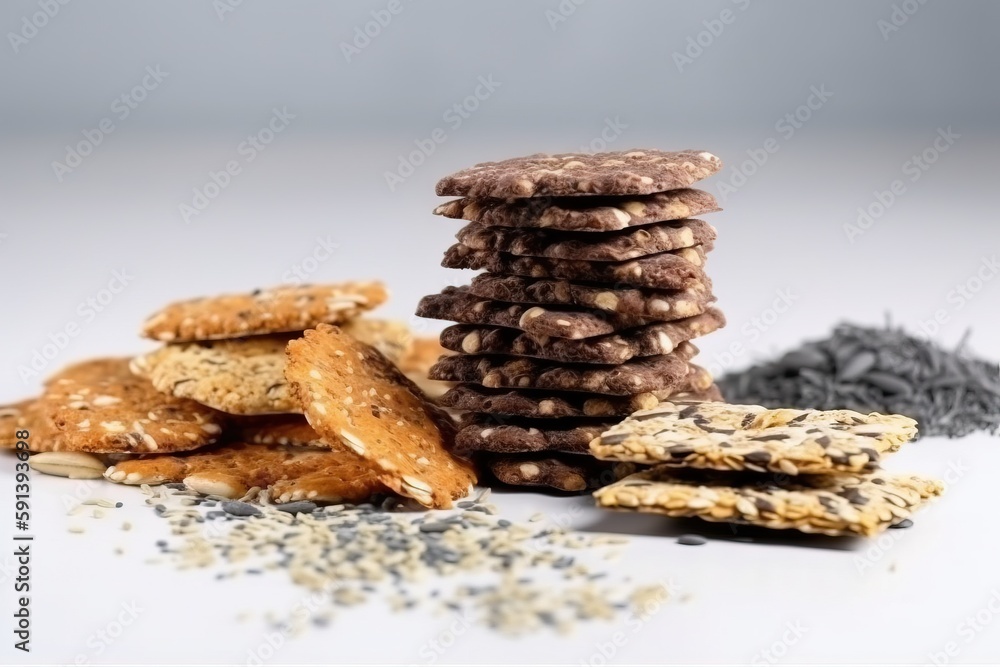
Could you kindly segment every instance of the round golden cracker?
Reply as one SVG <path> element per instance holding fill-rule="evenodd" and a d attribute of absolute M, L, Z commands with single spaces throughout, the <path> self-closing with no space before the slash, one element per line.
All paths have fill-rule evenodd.
<path fill-rule="evenodd" d="M 105 471 L 105 477 L 111 481 L 131 485 L 181 482 L 197 492 L 239 499 L 253 486 L 270 489 L 270 499 L 280 502 L 311 500 L 330 502 L 358 502 L 387 491 L 368 467 L 347 452 L 294 446 L 276 445 L 271 446 L 242 443 L 234 443 L 202 451 L 174 456 L 153 456 L 119 462 Z"/>
<path fill-rule="evenodd" d="M 31 420 L 30 415 L 35 403 L 34 399 L 29 399 L 10 405 L 0 406 L 0 448 L 14 449 L 18 440 L 17 432 L 28 428 Z"/>
<path fill-rule="evenodd" d="M 430 379 L 428 375 L 430 369 L 440 357 L 454 354 L 443 348 L 437 337 L 416 337 L 412 339 L 408 352 L 397 362 L 399 369 L 430 398 L 435 401 L 455 385 L 455 383 Z"/>
<path fill-rule="evenodd" d="M 37 406 L 41 418 L 51 425 L 54 450 L 99 453 L 139 453 L 185 451 L 215 443 L 222 433 L 224 418 L 221 413 L 188 399 L 178 398 L 161 393 L 147 380 L 130 372 L 128 358 L 109 358 L 92 360 L 69 367 L 48 380 Z"/>
<path fill-rule="evenodd" d="M 355 340 L 336 327 L 322 324 L 314 330 L 306 331 L 304 337 L 289 343 L 286 376 L 301 403 L 308 421 L 327 442 L 344 442 L 349 449 L 376 469 L 382 482 L 391 489 L 428 507 L 449 508 L 454 499 L 466 496 L 476 479 L 471 468 L 448 451 L 454 428 L 448 416 L 425 399 L 417 387 L 378 351 Z"/>
<path fill-rule="evenodd" d="M 142 334 L 146 337 L 165 342 L 182 342 L 243 337 L 253 335 L 299 331 L 313 327 L 320 323 L 342 323 L 383 303 L 389 297 L 383 283 L 373 281 L 317 285 L 287 285 L 245 294 L 232 294 L 200 298 L 173 303 L 154 314 L 144 322 Z"/>
<path fill-rule="evenodd" d="M 292 336 L 284 334 L 246 338 L 173 344 L 167 345 L 151 353 L 133 359 L 131 366 L 133 372 L 149 379 L 158 391 L 193 400 L 226 413 L 242 415 L 301 412 L 299 405 L 291 395 L 283 373 L 286 361 L 285 347 Z"/>
<path fill-rule="evenodd" d="M 276 414 L 245 417 L 235 421 L 232 425 L 238 439 L 252 444 L 329 447 L 301 414 Z"/>
<path fill-rule="evenodd" d="M 301 336 L 300 332 L 227 339 L 169 344 L 154 352 L 134 358 L 131 368 L 134 373 L 149 378 L 158 390 L 179 397 L 188 398 L 223 412 L 240 415 L 254 415 L 302 412 L 298 403 L 291 395 L 283 373 L 286 361 L 285 348 L 288 341 Z M 379 350 L 393 361 L 399 359 L 409 345 L 411 335 L 405 324 L 387 320 L 359 319 L 345 324 L 344 331 Z"/>
<path fill-rule="evenodd" d="M 44 452 L 53 451 L 55 443 L 50 430 L 39 412 L 37 399 L 29 399 L 10 405 L 0 407 L 0 449 L 14 449 L 22 438 L 18 438 L 18 432 L 27 430 L 29 451 L 36 452 Z"/>
<path fill-rule="evenodd" d="M 340 325 L 342 330 L 358 340 L 375 348 L 391 361 L 398 364 L 411 353 L 414 341 L 413 334 L 405 323 L 398 321 L 364 317 L 352 320 Z"/>

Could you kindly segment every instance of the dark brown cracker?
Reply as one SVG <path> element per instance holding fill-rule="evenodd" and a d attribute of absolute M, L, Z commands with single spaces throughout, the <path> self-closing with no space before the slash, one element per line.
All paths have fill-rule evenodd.
<path fill-rule="evenodd" d="M 483 455 L 480 459 L 498 481 L 514 486 L 548 487 L 562 491 L 575 492 L 601 487 L 614 482 L 634 472 L 635 468 L 633 464 L 611 464 L 587 457 L 569 454 L 555 455 L 544 453 L 516 455 Z"/>
<path fill-rule="evenodd" d="M 682 290 L 660 290 L 581 284 L 564 280 L 536 279 L 517 276 L 506 276 L 484 273 L 474 277 L 468 289 L 474 296 L 506 302 L 588 308 L 653 321 L 670 321 L 700 314 L 716 300 L 709 286 L 701 285 Z"/>
<path fill-rule="evenodd" d="M 463 199 L 451 201 L 437 207 L 433 212 L 444 217 L 463 219 L 490 226 L 525 228 L 548 228 L 558 230 L 588 232 L 605 232 L 662 221 L 684 219 L 720 210 L 715 198 L 707 192 L 691 189 L 680 189 L 630 197 L 573 196 L 560 198 L 484 199 Z"/>
<path fill-rule="evenodd" d="M 388 295 L 384 285 L 378 282 L 347 282 L 341 284 L 282 286 L 245 294 L 232 294 L 200 298 L 173 303 L 154 314 L 143 325 L 143 336 L 167 342 L 180 342 L 232 338 L 263 334 L 299 331 L 323 323 L 342 323 L 384 302 Z"/>
<path fill-rule="evenodd" d="M 558 308 L 545 308 L 500 302 L 480 298 L 470 294 L 468 287 L 446 287 L 441 293 L 424 297 L 418 305 L 416 314 L 422 317 L 473 324 L 480 324 L 519 329 L 538 337 L 552 337 L 576 340 L 603 335 L 648 324 L 648 320 L 634 316 Z"/>
<path fill-rule="evenodd" d="M 619 289 L 623 286 L 643 287 L 656 289 L 686 289 L 710 283 L 702 268 L 705 256 L 703 247 L 699 246 L 647 256 L 637 259 L 620 262 L 592 262 L 577 260 L 561 260 L 518 256 L 500 252 L 474 250 L 461 244 L 455 244 L 446 251 L 442 266 L 447 268 L 483 270 L 502 275 L 515 275 L 534 278 L 551 278 L 575 281 L 606 283 Z"/>
<path fill-rule="evenodd" d="M 544 257 L 554 259 L 597 261 L 622 261 L 699 245 L 707 247 L 715 241 L 716 233 L 712 226 L 700 220 L 689 219 L 651 224 L 638 228 L 629 228 L 623 231 L 600 234 L 542 230 L 517 230 L 500 227 L 486 227 L 473 222 L 462 229 L 455 235 L 461 244 L 474 250 L 489 251 L 500 251 L 520 256 Z"/>
<path fill-rule="evenodd" d="M 456 448 L 463 452 L 488 452 L 506 454 L 551 451 L 580 454 L 589 454 L 589 443 L 614 423 L 574 419 L 537 420 L 523 419 L 515 421 L 508 418 L 502 419 L 486 414 L 471 414 L 465 416 L 456 438 Z"/>
<path fill-rule="evenodd" d="M 97 453 L 162 453 L 195 449 L 216 442 L 222 433 L 225 420 L 221 413 L 188 399 L 178 398 L 161 393 L 147 380 L 132 374 L 129 368 L 130 359 L 98 359 L 78 364 L 65 369 L 48 380 L 38 406 L 40 415 L 52 425 L 53 449 Z"/>
<path fill-rule="evenodd" d="M 495 356 L 459 355 L 443 358 L 431 369 L 430 376 L 435 379 L 478 383 L 491 388 L 528 388 L 591 392 L 600 394 L 627 395 L 670 390 L 680 386 L 687 374 L 687 362 L 686 357 L 676 354 L 645 358 L 614 366 L 555 364 L 527 358 Z"/>
<path fill-rule="evenodd" d="M 459 384 L 442 396 L 440 403 L 445 406 L 464 411 L 487 413 L 503 416 L 515 416 L 532 418 L 598 417 L 603 418 L 627 416 L 637 411 L 654 408 L 664 399 L 694 401 L 720 400 L 718 391 L 712 383 L 711 375 L 704 369 L 689 363 L 688 375 L 676 391 L 652 392 L 619 397 L 603 395 L 592 396 L 584 393 L 535 390 L 490 389 L 474 384 Z"/>
<path fill-rule="evenodd" d="M 449 349 L 468 354 L 510 354 L 570 363 L 620 363 L 635 358 L 670 353 L 684 342 L 712 332 L 724 326 L 725 322 L 722 312 L 710 307 L 705 313 L 681 320 L 651 324 L 608 335 L 578 340 L 542 337 L 514 329 L 459 325 L 448 327 L 441 333 L 441 343 Z"/>
<path fill-rule="evenodd" d="M 376 350 L 357 341 L 334 326 L 320 325 L 317 329 L 306 331 L 304 337 L 289 343 L 286 376 L 300 401 L 310 425 L 329 443 L 342 442 L 377 472 L 380 480 L 395 492 L 414 499 L 428 507 L 450 507 L 454 499 L 465 496 L 476 481 L 474 473 L 465 463 L 451 455 L 447 448 L 453 437 L 453 424 L 449 416 L 428 402 L 421 391 L 395 366 Z"/>
<path fill-rule="evenodd" d="M 711 153 L 693 150 L 670 152 L 648 149 L 588 154 L 537 154 L 494 162 L 484 162 L 441 179 L 436 186 L 436 194 L 453 196 L 511 198 L 589 194 L 594 195 L 625 195 L 648 194 L 686 187 L 719 171 L 723 162 Z"/>
<path fill-rule="evenodd" d="M 310 500 L 330 502 L 359 502 L 388 491 L 371 469 L 349 452 L 294 446 L 234 443 L 195 452 L 172 456 L 156 456 L 119 462 L 105 471 L 105 477 L 111 481 L 130 485 L 173 483 L 181 482 L 197 492 L 231 498 L 241 498 L 252 486 L 267 489 L 272 500 L 279 502 Z"/>

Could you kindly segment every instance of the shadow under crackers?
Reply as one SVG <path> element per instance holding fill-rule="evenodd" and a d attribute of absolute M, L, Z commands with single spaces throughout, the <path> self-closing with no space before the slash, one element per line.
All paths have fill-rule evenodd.
<path fill-rule="evenodd" d="M 627 512 L 609 512 L 608 515 L 586 524 L 576 526 L 575 529 L 581 532 L 603 533 L 635 536 L 676 538 L 682 535 L 696 534 L 711 541 L 722 541 L 761 545 L 815 548 L 842 551 L 853 551 L 863 549 L 868 542 L 862 538 L 813 535 L 790 530 L 781 530 L 727 523 L 706 522 L 698 519 L 670 518 L 656 515 Z"/>

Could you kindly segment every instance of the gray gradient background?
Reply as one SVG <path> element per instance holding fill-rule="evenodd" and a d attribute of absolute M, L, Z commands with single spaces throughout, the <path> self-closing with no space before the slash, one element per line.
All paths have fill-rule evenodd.
<path fill-rule="evenodd" d="M 710 218 L 722 234 L 710 266 L 721 301 L 736 326 L 710 340 L 722 345 L 787 287 L 798 296 L 791 313 L 752 344 L 763 349 L 823 329 L 843 316 L 871 322 L 890 309 L 901 322 L 915 324 L 944 306 L 950 317 L 941 335 L 955 340 L 989 298 L 953 310 L 948 292 L 975 272 L 984 252 L 998 249 L 994 160 L 1000 146 L 1000 45 L 995 38 L 1000 5 L 988 2 L 928 2 L 885 40 L 877 23 L 892 19 L 892 2 L 585 2 L 552 30 L 547 12 L 558 11 L 558 2 L 411 2 L 349 63 L 341 47 L 386 3 L 246 2 L 220 17 L 208 1 L 68 3 L 18 53 L 1 43 L 0 152 L 0 250 L 5 283 L 20 286 L 4 295 L 7 311 L 33 313 L 24 326 L 9 327 L 5 367 L 12 370 L 77 314 L 77 303 L 98 293 L 116 267 L 136 277 L 73 341 L 67 355 L 119 349 L 141 318 L 167 298 L 275 283 L 313 252 L 321 235 L 340 248 L 310 279 L 382 276 L 395 291 L 387 312 L 406 317 L 420 296 L 468 276 L 437 267 L 457 225 L 431 216 L 434 183 L 441 175 L 475 162 L 538 151 L 573 151 L 598 138 L 609 118 L 627 126 L 609 147 L 701 148 L 722 156 L 728 167 L 704 186 L 717 194 L 748 155 L 774 136 L 780 149 Z M 296 119 L 201 213 L 185 224 L 178 207 L 230 160 L 242 160 L 237 145 L 266 124 L 274 108 L 286 108 Z M 902 165 L 949 126 L 962 137 L 864 235 L 849 243 L 844 228 L 902 173 Z M 51 165 L 108 116 L 117 128 L 60 183 Z M 383 176 L 439 126 L 448 138 L 393 192 Z M 141 83 L 146 66 L 159 66 L 169 76 L 123 121 L 111 110 L 114 99 Z M 681 72 L 672 57 L 726 9 L 735 19 Z M 456 129 L 442 115 L 490 76 L 501 85 Z M 815 85 L 834 93 L 790 139 L 775 125 L 805 102 Z M 36 4 L 10 1 L 0 8 L 0 26 L 17 31 Z"/>
<path fill-rule="evenodd" d="M 313 253 L 320 237 L 339 247 L 310 277 L 311 281 L 380 276 L 395 296 L 381 312 L 408 319 L 420 296 L 469 279 L 438 264 L 458 225 L 431 215 L 437 178 L 475 162 L 540 151 L 576 151 L 599 136 L 609 118 L 627 126 L 608 148 L 699 148 L 719 154 L 728 166 L 703 186 L 718 196 L 751 152 L 774 136 L 780 149 L 709 217 L 721 236 L 707 266 L 731 326 L 699 342 L 705 363 L 717 371 L 739 367 L 810 337 L 823 336 L 836 321 L 881 322 L 886 316 L 917 330 L 938 311 L 947 321 L 932 334 L 950 345 L 973 326 L 972 346 L 985 356 L 1000 357 L 996 315 L 1000 283 L 987 269 L 975 297 L 958 305 L 955 294 L 999 249 L 996 155 L 1000 154 L 1000 2 L 930 0 L 886 40 L 879 29 L 899 0 L 653 2 L 588 0 L 552 30 L 547 15 L 559 2 L 402 2 L 403 10 L 349 63 L 340 48 L 388 2 L 244 2 L 220 20 L 211 2 L 190 0 L 86 2 L 69 2 L 15 55 L 6 35 L 39 9 L 35 2 L 6 1 L 0 10 L 0 261 L 4 349 L 0 371 L 0 402 L 36 392 L 40 377 L 19 378 L 18 369 L 70 324 L 80 330 L 40 373 L 91 354 L 121 354 L 152 347 L 136 337 L 139 321 L 169 299 L 274 284 Z M 687 607 L 673 607 L 619 655 L 629 661 L 745 662 L 778 637 L 785 621 L 803 618 L 813 630 L 789 659 L 808 661 L 923 661 L 953 636 L 954 625 L 983 604 L 995 581 L 996 531 L 967 531 L 956 517 L 973 516 L 991 503 L 991 468 L 1000 465 L 995 440 L 924 444 L 897 456 L 898 467 L 942 475 L 956 459 L 976 464 L 962 483 L 869 575 L 857 577 L 848 552 L 714 543 L 694 552 L 659 538 L 627 557 L 627 571 L 648 575 L 669 568 L 695 596 Z M 265 626 L 226 626 L 234 611 L 219 600 L 194 606 L 169 594 L 201 578 L 148 578 L 148 570 L 110 566 L 96 548 L 78 551 L 97 576 L 82 581 L 67 574 L 59 555 L 80 548 L 55 525 L 39 565 L 50 583 L 38 591 L 39 628 L 49 635 L 33 659 L 71 661 L 93 630 L 118 609 L 103 582 L 113 575 L 119 590 L 135 591 L 150 611 L 104 658 L 126 663 L 146 659 L 168 626 L 180 637 L 200 637 L 210 621 L 216 641 L 162 645 L 160 661 L 243 661 Z M 278 661 L 348 660 L 422 662 L 417 648 L 445 622 L 393 625 L 386 643 L 383 616 L 371 610 L 338 617 L 338 627 L 286 645 Z M 565 643 L 544 637 L 513 643 L 477 632 L 441 661 L 526 660 L 580 664 L 594 654 L 592 643 Z M 276 106 L 296 118 L 200 215 L 185 224 L 177 208 L 230 160 L 242 160 L 237 145 L 266 124 Z M 51 166 L 105 117 L 114 117 L 114 131 L 60 183 Z M 895 179 L 904 179 L 906 191 L 868 231 L 850 243 L 843 229 Z M 393 192 L 383 175 L 440 126 L 448 139 Z M 917 182 L 908 181 L 903 166 L 947 128 L 961 136 Z M 116 118 L 111 102 L 140 83 L 147 65 L 169 74 L 126 119 Z M 672 58 L 726 9 L 735 19 L 681 72 Z M 456 129 L 442 117 L 490 75 L 501 85 Z M 788 139 L 775 126 L 823 86 L 834 94 Z M 503 499 L 509 517 L 566 509 L 562 500 L 521 494 Z M 134 277 L 93 319 L 80 304 L 98 297 L 116 269 Z M 1000 642 L 996 623 L 954 661 L 995 660 Z M 232 604 L 259 607 L 262 593 L 284 601 L 291 592 L 262 584 L 233 594 Z M 612 523 L 586 509 L 576 523 L 613 531 Z M 624 531 L 656 534 L 664 524 L 637 518 Z M 708 617 L 727 630 L 725 643 L 705 634 Z M 787 311 L 770 311 L 781 291 L 792 296 Z M 416 329 L 436 330 L 444 324 L 411 320 Z M 65 605 L 66 586 L 80 593 L 76 605 Z M 614 628 L 599 626 L 589 638 L 604 639 Z M 36 493 L 60 482 L 39 479 Z M 914 606 L 914 591 L 934 599 Z"/>

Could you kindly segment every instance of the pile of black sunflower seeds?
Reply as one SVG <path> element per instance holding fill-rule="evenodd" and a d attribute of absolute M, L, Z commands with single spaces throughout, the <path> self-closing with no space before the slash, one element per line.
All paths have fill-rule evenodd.
<path fill-rule="evenodd" d="M 732 403 L 762 405 L 766 407 L 832 410 L 849 409 L 864 413 L 872 412 L 901 414 L 917 420 L 921 436 L 961 437 L 977 431 L 996 432 L 1000 424 L 1000 365 L 976 358 L 966 352 L 967 334 L 953 351 L 889 325 L 882 328 L 841 324 L 825 339 L 806 343 L 776 359 L 725 376 L 718 381 L 726 400 Z"/>

